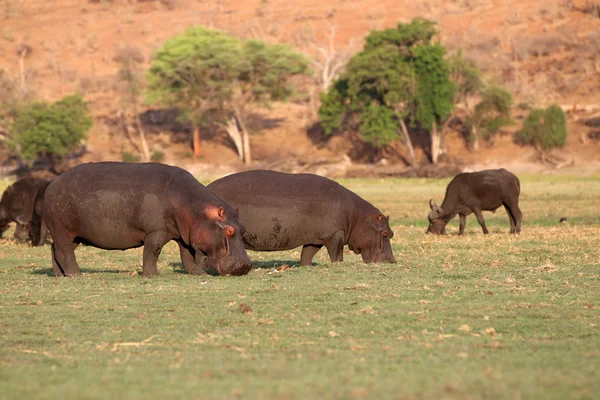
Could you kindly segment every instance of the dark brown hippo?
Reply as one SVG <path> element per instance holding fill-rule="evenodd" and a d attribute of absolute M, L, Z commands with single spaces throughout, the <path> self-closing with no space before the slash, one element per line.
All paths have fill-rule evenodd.
<path fill-rule="evenodd" d="M 183 264 L 189 274 L 201 274 L 209 272 L 221 275 L 245 275 L 252 267 L 242 243 L 244 229 L 235 210 L 201 184 L 188 172 L 180 168 L 157 163 L 136 164 L 112 162 L 82 164 L 73 168 L 54 180 L 46 190 L 44 205 L 44 214 L 48 228 L 53 237 L 52 260 L 55 276 L 81 274 L 73 250 L 81 243 L 108 250 L 123 250 L 143 246 L 143 276 L 158 275 L 157 260 L 162 248 L 167 242 L 174 240 L 178 243 Z"/>
<path fill-rule="evenodd" d="M 44 193 L 51 181 L 50 179 L 27 178 L 23 178 L 14 183 L 5 190 L 0 201 L 0 236 L 7 230 L 9 222 L 16 222 L 16 228 L 14 234 L 15 239 L 22 240 L 29 238 L 33 246 L 40 246 L 45 243 L 47 231 L 43 218 L 43 205 Z"/>
<path fill-rule="evenodd" d="M 378 262 L 395 263 L 390 243 L 393 233 L 389 225 L 389 217 L 384 216 L 379 210 L 356 194 L 330 179 L 311 174 L 290 174 L 264 170 L 256 170 L 229 175 L 206 186 L 234 207 L 238 208 L 240 217 L 248 231 L 243 235 L 244 245 L 247 249 L 259 251 L 274 251 L 287 250 L 302 246 L 300 265 L 310 265 L 314 256 L 323 245 L 327 248 L 331 261 L 343 261 L 343 249 L 346 244 L 357 254 L 361 254 L 365 263 Z"/>

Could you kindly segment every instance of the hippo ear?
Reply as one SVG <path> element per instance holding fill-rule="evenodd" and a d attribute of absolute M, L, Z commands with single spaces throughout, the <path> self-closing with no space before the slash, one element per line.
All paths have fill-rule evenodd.
<path fill-rule="evenodd" d="M 381 221 L 383 217 L 383 214 L 380 213 L 377 217 L 377 221 Z"/>
<path fill-rule="evenodd" d="M 430 199 L 429 204 L 431 210 L 432 210 L 434 209 L 433 200 L 434 199 Z"/>
<path fill-rule="evenodd" d="M 218 210 L 218 215 L 220 218 L 224 218 L 225 214 L 225 211 L 223 207 L 220 207 Z"/>

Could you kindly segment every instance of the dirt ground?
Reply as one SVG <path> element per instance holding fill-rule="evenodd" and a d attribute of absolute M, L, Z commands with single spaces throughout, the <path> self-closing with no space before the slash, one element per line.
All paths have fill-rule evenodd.
<path fill-rule="evenodd" d="M 153 53 L 168 38 L 195 24 L 223 29 L 240 37 L 257 37 L 272 43 L 283 42 L 313 57 L 319 58 L 318 48 L 326 47 L 329 33 L 336 29 L 332 44 L 336 51 L 350 53 L 361 50 L 363 36 L 371 29 L 382 29 L 419 16 L 438 21 L 441 41 L 451 51 L 461 48 L 484 69 L 487 79 L 508 87 L 515 99 L 515 125 L 503 130 L 493 143 L 484 143 L 478 152 L 469 151 L 459 127 L 446 131 L 447 152 L 436 172 L 429 172 L 427 138 L 414 134 L 421 176 L 450 173 L 455 170 L 502 166 L 525 172 L 547 172 L 554 168 L 541 164 L 534 148 L 518 146 L 512 139 L 526 111 L 516 106 L 544 106 L 558 102 L 569 114 L 569 137 L 567 145 L 555 156 L 564 161 L 561 170 L 579 174 L 588 174 L 600 170 L 600 127 L 593 123 L 600 115 L 600 62 L 597 56 L 600 46 L 600 19 L 589 9 L 590 1 L 482 0 L 435 0 L 426 2 L 370 0 L 319 2 L 315 0 L 286 1 L 280 0 L 257 1 L 133 0 L 56 0 L 52 2 L 37 0 L 7 0 L 0 4 L 0 67 L 21 82 L 39 98 L 55 100 L 75 91 L 83 91 L 94 115 L 95 127 L 90 131 L 86 154 L 72 162 L 121 160 L 123 152 L 137 153 L 139 146 L 135 134 L 130 141 L 124 133 L 118 117 L 123 104 L 114 57 L 118 49 L 128 46 L 139 48 L 148 66 Z M 252 167 L 315 172 L 334 176 L 391 175 L 411 175 L 405 164 L 406 150 L 400 142 L 379 151 L 363 143 L 355 133 L 348 132 L 325 138 L 317 123 L 314 107 L 304 96 L 288 104 L 275 104 L 272 109 L 258 111 L 251 124 L 251 146 L 255 163 Z M 225 132 L 206 130 L 202 132 L 202 154 L 198 159 L 192 156 L 188 130 L 176 122 L 171 111 L 145 107 L 142 115 L 152 150 L 165 153 L 164 161 L 194 170 L 220 174 L 244 168 Z"/>

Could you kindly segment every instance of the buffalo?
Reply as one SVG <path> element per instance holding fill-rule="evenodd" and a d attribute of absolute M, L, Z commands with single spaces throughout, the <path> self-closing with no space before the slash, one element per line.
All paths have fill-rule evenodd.
<path fill-rule="evenodd" d="M 428 233 L 439 234 L 445 234 L 445 226 L 457 213 L 460 218 L 460 224 L 459 235 L 464 234 L 466 216 L 474 212 L 483 230 L 483 234 L 489 234 L 481 211 L 490 211 L 495 212 L 500 206 L 504 206 L 509 216 L 511 226 L 510 233 L 516 234 L 521 232 L 522 213 L 518 205 L 520 190 L 520 183 L 518 178 L 510 172 L 504 169 L 495 170 L 486 170 L 470 173 L 462 173 L 456 176 L 448 185 L 443 203 L 440 207 L 431 199 L 429 203 L 430 208 Z"/>

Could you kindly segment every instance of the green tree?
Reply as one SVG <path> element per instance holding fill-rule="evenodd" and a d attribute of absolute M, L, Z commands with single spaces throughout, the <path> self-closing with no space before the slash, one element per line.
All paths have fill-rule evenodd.
<path fill-rule="evenodd" d="M 149 85 L 147 95 L 149 101 L 179 108 L 181 118 L 194 126 L 194 154 L 199 155 L 199 127 L 208 120 L 215 120 L 221 122 L 234 142 L 242 159 L 249 165 L 251 157 L 247 124 L 247 117 L 255 107 L 268 106 L 271 101 L 286 100 L 294 91 L 289 78 L 298 75 L 309 74 L 309 61 L 303 56 L 282 45 L 270 45 L 258 40 L 240 40 L 221 31 L 199 27 L 191 27 L 186 32 L 167 41 L 157 53 L 152 62 L 148 77 Z"/>
<path fill-rule="evenodd" d="M 456 87 L 453 100 L 455 106 L 462 105 L 467 115 L 466 120 L 466 125 L 469 131 L 468 141 L 473 150 L 479 150 L 479 139 L 490 140 L 501 127 L 511 124 L 512 98 L 511 93 L 496 85 L 488 86 L 481 78 L 481 72 L 474 62 L 464 58 L 461 49 L 449 57 L 450 78 Z M 471 98 L 480 98 L 473 108 Z M 446 120 L 445 128 L 454 115 L 454 110 L 450 117 Z"/>
<path fill-rule="evenodd" d="M 563 110 L 557 105 L 554 104 L 545 109 L 537 108 L 530 111 L 523 121 L 522 129 L 518 133 L 520 139 L 525 143 L 534 145 L 543 155 L 545 151 L 555 148 L 563 147 L 566 143 L 568 133 L 566 116 Z"/>
<path fill-rule="evenodd" d="M 467 125 L 470 131 L 474 149 L 478 149 L 479 139 L 489 140 L 504 126 L 510 125 L 513 122 L 511 117 L 512 109 L 512 96 L 509 92 L 502 88 L 497 86 L 490 86 L 481 91 L 480 95 L 481 99 L 474 109 L 467 121 Z"/>
<path fill-rule="evenodd" d="M 364 138 L 377 146 L 385 145 L 399 138 L 401 132 L 408 149 L 412 166 L 416 164 L 413 147 L 404 121 L 419 124 L 430 131 L 432 142 L 432 162 L 436 163 L 439 150 L 439 128 L 451 110 L 454 85 L 450 80 L 444 47 L 432 40 L 437 32 L 434 22 L 418 18 L 407 24 L 400 23 L 395 29 L 388 29 L 381 31 L 372 31 L 366 39 L 365 48 L 350 60 L 344 72 L 325 94 L 321 96 L 322 103 L 319 114 L 326 134 L 330 134 L 333 130 L 347 128 L 358 128 Z"/>
<path fill-rule="evenodd" d="M 32 162 L 41 155 L 48 155 L 52 159 L 63 156 L 75 149 L 86 136 L 87 131 L 92 127 L 93 121 L 89 114 L 88 106 L 81 95 L 70 95 L 55 103 L 36 102 L 21 109 L 12 127 L 12 138 L 13 147 L 24 160 Z"/>

